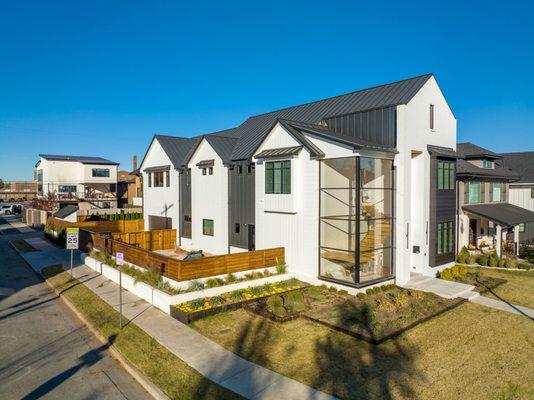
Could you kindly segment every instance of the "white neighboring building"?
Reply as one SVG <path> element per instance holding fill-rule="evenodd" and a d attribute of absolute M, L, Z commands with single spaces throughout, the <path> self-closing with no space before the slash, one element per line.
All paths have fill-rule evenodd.
<path fill-rule="evenodd" d="M 37 190 L 39 196 L 45 196 L 49 193 L 54 193 L 57 197 L 60 204 L 77 204 L 81 203 L 98 208 L 112 208 L 117 207 L 117 171 L 118 163 L 99 157 L 57 155 L 39 154 L 39 160 L 34 168 L 38 186 Z"/>
<path fill-rule="evenodd" d="M 185 247 L 220 253 L 284 246 L 289 269 L 310 281 L 321 280 L 356 288 L 394 280 L 401 285 L 409 279 L 411 271 L 431 275 L 455 262 L 456 191 L 455 187 L 456 143 L 456 120 L 433 75 L 430 74 L 252 117 L 236 128 L 191 139 L 166 137 L 170 144 L 158 147 L 159 135 L 154 138 L 141 167 L 144 174 L 169 166 L 179 171 L 179 190 L 169 189 L 164 195 L 149 187 L 147 176 L 143 176 L 145 215 L 160 215 L 168 206 L 167 196 L 172 196 L 173 205 L 178 202 L 179 213 L 173 217 L 172 227 L 179 229 L 179 244 Z M 438 187 L 438 169 L 445 161 L 452 184 L 446 190 Z M 220 141 L 224 152 L 211 142 Z M 172 152 L 181 156 L 173 160 Z M 443 233 L 443 226 L 452 227 Z"/>

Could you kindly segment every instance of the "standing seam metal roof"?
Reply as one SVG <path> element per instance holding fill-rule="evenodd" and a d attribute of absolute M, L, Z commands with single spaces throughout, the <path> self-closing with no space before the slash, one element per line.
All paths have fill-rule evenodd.
<path fill-rule="evenodd" d="M 258 115 L 250 118 L 237 128 L 237 133 L 239 140 L 231 156 L 232 160 L 249 159 L 268 133 L 269 129 L 277 118 L 315 124 L 327 117 L 352 113 L 408 103 L 427 81 L 431 78 L 433 74 L 427 74 L 421 76 L 358 91 L 297 106 L 287 108 L 265 114 Z"/>

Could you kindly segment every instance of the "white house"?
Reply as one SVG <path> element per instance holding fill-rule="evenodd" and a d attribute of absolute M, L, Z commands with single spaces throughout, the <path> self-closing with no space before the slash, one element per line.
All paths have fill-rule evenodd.
<path fill-rule="evenodd" d="M 411 271 L 431 275 L 454 262 L 456 209 L 456 120 L 433 75 L 429 74 L 251 117 L 236 128 L 190 139 L 155 136 L 141 166 L 143 172 L 145 216 L 172 218 L 172 227 L 179 230 L 179 245 L 218 254 L 284 246 L 289 269 L 310 281 L 322 280 L 355 288 L 395 280 L 401 284 L 409 280 Z M 178 172 L 178 189 L 172 186 L 175 179 L 171 173 L 169 186 L 151 188 L 147 174 L 174 169 Z M 438 176 L 442 180 L 444 162 L 452 183 L 450 188 L 438 187 Z M 163 137 L 167 144 L 158 144 Z"/>
<path fill-rule="evenodd" d="M 117 206 L 117 171 L 118 163 L 99 157 L 57 155 L 39 154 L 39 160 L 34 167 L 38 185 L 37 190 L 39 196 L 45 196 L 49 193 L 54 193 L 60 203 L 69 204 L 83 204 L 88 207 L 108 208 Z"/>

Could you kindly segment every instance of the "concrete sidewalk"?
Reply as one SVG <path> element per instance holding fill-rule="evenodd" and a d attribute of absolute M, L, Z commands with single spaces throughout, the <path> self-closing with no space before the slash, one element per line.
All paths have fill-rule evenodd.
<path fill-rule="evenodd" d="M 474 298 L 469 300 L 472 302 L 481 305 L 499 310 L 508 312 L 528 317 L 534 320 L 534 310 L 529 308 L 512 304 L 507 303 L 503 301 L 481 296 Z"/>
<path fill-rule="evenodd" d="M 248 399 L 335 399 L 335 398 L 294 380 L 250 362 L 225 349 L 192 329 L 153 307 L 148 303 L 127 291 L 123 290 L 123 314 L 174 354 L 207 378 L 224 387 Z M 105 301 L 118 310 L 119 289 L 117 285 L 85 265 L 81 265 L 77 254 L 73 275 Z M 32 267 L 39 272 L 48 265 L 62 263 L 66 269 L 70 262 L 69 252 L 55 249 L 21 254 Z M 32 245 L 42 248 L 45 246 L 32 241 Z"/>

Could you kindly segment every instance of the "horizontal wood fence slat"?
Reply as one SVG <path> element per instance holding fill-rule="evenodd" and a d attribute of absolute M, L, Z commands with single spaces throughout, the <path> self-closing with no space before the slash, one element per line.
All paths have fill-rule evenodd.
<path fill-rule="evenodd" d="M 162 275 L 177 281 L 193 280 L 218 275 L 222 275 L 273 266 L 285 263 L 285 251 L 283 247 L 216 256 L 205 257 L 191 260 L 181 260 L 161 255 L 145 249 L 113 239 L 113 237 L 103 235 L 97 232 L 80 229 L 80 249 L 86 251 L 93 248 L 102 251 L 106 251 L 110 254 L 115 256 L 117 252 L 122 252 L 126 262 L 142 267 L 159 271 Z"/>
<path fill-rule="evenodd" d="M 169 229 L 167 230 L 159 230 L 135 232 L 117 233 L 112 233 L 113 239 L 151 251 L 167 249 L 174 249 L 176 242 L 176 230 Z"/>
<path fill-rule="evenodd" d="M 53 226 L 55 231 L 60 231 L 69 227 L 77 227 L 89 230 L 95 232 L 125 232 L 123 233 L 143 231 L 144 227 L 144 219 L 130 220 L 106 221 L 93 221 L 77 222 L 75 223 L 61 220 L 54 217 L 49 217 L 46 223 L 51 223 Z"/>

